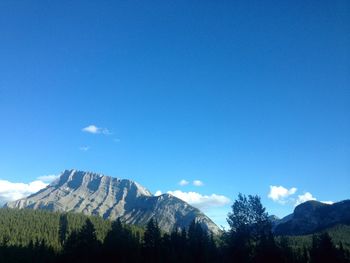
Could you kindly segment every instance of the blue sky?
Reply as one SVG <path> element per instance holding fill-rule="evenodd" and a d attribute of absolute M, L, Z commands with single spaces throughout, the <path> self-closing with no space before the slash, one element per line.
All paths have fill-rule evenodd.
<path fill-rule="evenodd" d="M 186 1 L 0 1 L 0 183 L 0 194 L 9 193 L 11 187 L 27 187 L 41 176 L 58 174 L 65 169 L 77 168 L 135 180 L 154 192 L 177 191 L 188 199 L 192 191 L 215 222 L 223 225 L 230 205 L 224 197 L 234 200 L 239 192 L 260 195 L 269 213 L 284 216 L 292 211 L 296 202 L 314 198 L 321 201 L 336 201 L 349 198 L 350 166 L 350 1 Z M 91 125 L 95 125 L 95 134 L 84 130 Z M 193 180 L 200 180 L 204 185 L 194 186 Z M 178 185 L 181 180 L 189 181 L 186 185 Z"/>

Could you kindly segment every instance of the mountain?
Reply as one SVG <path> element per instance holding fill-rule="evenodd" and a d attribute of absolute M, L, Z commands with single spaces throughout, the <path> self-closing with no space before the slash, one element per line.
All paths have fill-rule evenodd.
<path fill-rule="evenodd" d="M 274 233 L 278 235 L 302 235 L 314 233 L 339 224 L 350 225 L 350 200 L 346 200 L 332 204 L 326 204 L 321 202 L 315 201 L 308 201 L 297 206 L 292 214 L 280 220 L 274 222 Z"/>
<path fill-rule="evenodd" d="M 167 232 L 171 231 L 175 228 L 181 228 L 188 227 L 193 220 L 201 224 L 202 228 L 215 234 L 220 233 L 220 229 L 205 215 L 201 211 L 185 202 L 169 194 L 165 194 L 158 196 L 154 196 L 147 189 L 135 182 L 125 179 L 120 179 L 89 172 L 73 170 L 65 170 L 57 180 L 38 192 L 26 198 L 5 204 L 5 207 L 12 208 L 21 208 L 42 209 L 52 211 L 79 212 L 88 215 L 98 215 L 106 219 L 114 220 L 119 217 L 124 223 L 145 226 L 151 218 L 156 219 L 161 229 Z"/>

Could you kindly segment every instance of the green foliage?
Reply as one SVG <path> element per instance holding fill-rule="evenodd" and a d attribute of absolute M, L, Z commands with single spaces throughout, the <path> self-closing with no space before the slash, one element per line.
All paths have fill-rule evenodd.
<path fill-rule="evenodd" d="M 333 242 L 331 236 L 325 233 L 313 237 L 311 242 L 310 236 L 294 237 L 281 237 L 275 238 L 272 233 L 271 229 L 265 209 L 262 205 L 258 196 L 247 196 L 239 194 L 237 200 L 235 200 L 232 206 L 232 213 L 229 214 L 228 221 L 231 227 L 230 231 L 224 235 L 226 243 L 223 253 L 226 262 L 250 262 L 254 263 L 273 262 L 298 263 L 335 262 L 350 262 L 349 254 L 341 242 L 337 247 Z M 335 229 L 334 233 L 341 237 L 341 231 Z"/>
<path fill-rule="evenodd" d="M 266 210 L 261 203 L 261 200 L 259 196 L 255 196 L 249 195 L 248 197 L 239 193 L 238 200 L 237 198 L 234 202 L 232 206 L 232 213 L 229 213 L 227 220 L 231 228 L 231 232 L 249 236 L 249 238 L 258 238 L 262 235 L 268 234 L 271 230 L 271 228 Z"/>
<path fill-rule="evenodd" d="M 169 234 L 161 232 L 156 221 L 150 220 L 145 230 L 131 225 L 125 225 L 119 220 L 111 222 L 98 217 L 88 217 L 82 214 L 64 213 L 56 213 L 34 210 L 0 209 L 0 262 L 13 263 L 17 262 L 26 263 L 94 262 L 145 263 L 171 263 L 184 262 L 188 263 L 237 262 L 262 263 L 266 262 L 299 263 L 329 262 L 342 263 L 350 263 L 350 255 L 347 241 L 350 236 L 350 226 L 340 226 L 329 229 L 329 234 L 323 233 L 312 236 L 290 237 L 274 237 L 267 221 L 267 214 L 258 197 L 239 195 L 233 206 L 228 219 L 232 228 L 221 237 L 215 237 L 203 230 L 199 222 L 193 221 L 188 229 L 176 230 Z"/>
<path fill-rule="evenodd" d="M 335 226 L 325 230 L 318 233 L 316 234 L 321 234 L 326 232 L 331 236 L 332 240 L 336 245 L 338 247 L 340 242 L 345 250 L 350 250 L 350 225 L 338 225 L 336 226 Z M 302 236 L 297 236 L 275 237 L 278 241 L 282 238 L 284 238 L 288 239 L 289 244 L 292 249 L 296 250 L 300 250 L 304 248 L 302 247 L 311 247 L 312 243 L 312 239 L 313 235 L 304 235 Z"/>
<path fill-rule="evenodd" d="M 107 260 L 111 258 L 118 258 L 119 262 L 123 263 L 124 262 L 139 262 L 140 254 L 140 236 L 139 232 L 135 231 L 135 229 L 127 225 L 123 225 L 120 219 L 115 220 L 112 224 L 111 230 L 107 234 L 104 241 L 103 258 Z"/>
<path fill-rule="evenodd" d="M 101 242 L 97 239 L 95 227 L 89 218 L 88 218 L 82 228 L 78 231 L 72 232 L 65 242 L 63 254 L 62 261 L 67 262 L 71 261 L 74 262 L 80 260 L 84 262 L 94 262 L 98 258 L 98 254 L 101 248 Z"/>
<path fill-rule="evenodd" d="M 0 242 L 4 240 L 7 246 L 15 246 L 26 247 L 37 242 L 44 242 L 46 246 L 58 252 L 62 249 L 62 245 L 67 237 L 73 232 L 82 228 L 88 217 L 81 214 L 72 213 L 64 214 L 39 210 L 23 209 L 8 209 L 2 208 L 0 211 Z M 97 239 L 103 241 L 107 233 L 111 227 L 111 222 L 98 217 L 89 217 L 96 230 Z"/>
<path fill-rule="evenodd" d="M 234 202 L 232 206 L 232 211 L 228 216 L 227 220 L 231 228 L 226 237 L 228 249 L 228 258 L 237 260 L 235 262 L 246 262 L 257 261 L 256 257 L 262 258 L 260 251 L 262 247 L 267 247 L 267 241 L 264 243 L 265 239 L 268 240 L 271 234 L 271 226 L 268 219 L 268 215 L 261 203 L 260 197 L 251 195 L 247 196 L 239 194 L 237 199 Z M 272 248 L 275 244 L 269 244 Z M 262 253 L 267 253 L 267 250 Z"/>

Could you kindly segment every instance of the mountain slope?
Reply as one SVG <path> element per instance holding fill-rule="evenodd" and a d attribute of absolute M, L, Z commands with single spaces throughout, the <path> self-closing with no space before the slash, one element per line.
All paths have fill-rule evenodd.
<path fill-rule="evenodd" d="M 65 170 L 57 180 L 45 188 L 34 194 L 26 198 L 7 203 L 4 207 L 15 208 L 20 208 L 43 209 L 51 211 L 66 211 L 79 212 L 89 215 L 98 215 L 104 218 L 113 220 L 119 217 L 126 223 L 145 226 L 152 217 L 157 220 L 159 225 L 164 231 L 169 232 L 176 228 L 188 227 L 192 219 L 200 223 L 205 230 L 218 234 L 220 230 L 212 221 L 199 210 L 195 208 L 183 201 L 173 196 L 166 194 L 159 196 L 154 196 L 145 188 L 135 182 L 124 179 L 119 179 L 94 173 L 72 170 Z"/>
<path fill-rule="evenodd" d="M 341 224 L 350 225 L 350 200 L 343 200 L 345 201 L 338 202 L 331 205 L 316 201 L 309 201 L 301 204 L 296 207 L 293 213 L 284 218 L 279 221 L 275 222 L 274 232 L 278 235 L 303 235 L 317 232 L 322 230 L 336 225 Z"/>

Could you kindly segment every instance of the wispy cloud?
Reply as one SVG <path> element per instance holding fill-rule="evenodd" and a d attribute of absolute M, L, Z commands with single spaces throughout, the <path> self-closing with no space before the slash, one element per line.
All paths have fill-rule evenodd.
<path fill-rule="evenodd" d="M 284 204 L 289 201 L 288 199 L 289 197 L 297 192 L 297 188 L 295 187 L 288 189 L 282 186 L 270 186 L 270 190 L 268 196 L 268 198 L 272 199 L 274 201 L 279 203 Z"/>
<path fill-rule="evenodd" d="M 88 146 L 83 146 L 79 148 L 81 151 L 85 151 L 85 152 L 89 150 L 91 148 Z"/>
<path fill-rule="evenodd" d="M 180 190 L 177 190 L 173 191 L 168 191 L 167 193 L 172 195 L 202 210 L 207 210 L 214 207 L 219 207 L 224 206 L 230 203 L 231 201 L 230 199 L 225 196 L 216 194 L 207 195 L 203 195 L 199 193 L 195 192 L 184 192 Z"/>
<path fill-rule="evenodd" d="M 180 186 L 184 186 L 189 184 L 189 182 L 187 180 L 183 179 L 178 183 Z"/>
<path fill-rule="evenodd" d="M 0 180 L 0 203 L 3 204 L 7 202 L 17 200 L 25 197 L 30 195 L 31 194 L 35 193 L 44 188 L 48 185 L 48 183 L 38 180 L 28 183 L 15 183 L 5 180 Z M 45 178 L 43 179 L 49 179 L 47 178 L 49 177 Z"/>
<path fill-rule="evenodd" d="M 50 183 L 60 177 L 58 176 L 60 175 L 56 175 L 52 174 L 53 175 L 48 175 L 40 176 L 37 178 L 38 180 L 43 182 L 46 183 Z"/>
<path fill-rule="evenodd" d="M 202 181 L 198 180 L 194 180 L 193 183 L 194 186 L 203 186 L 204 184 Z"/>
<path fill-rule="evenodd" d="M 113 134 L 106 128 L 98 127 L 97 126 L 93 124 L 83 128 L 82 131 L 85 132 L 93 134 L 100 134 L 109 135 Z"/>

